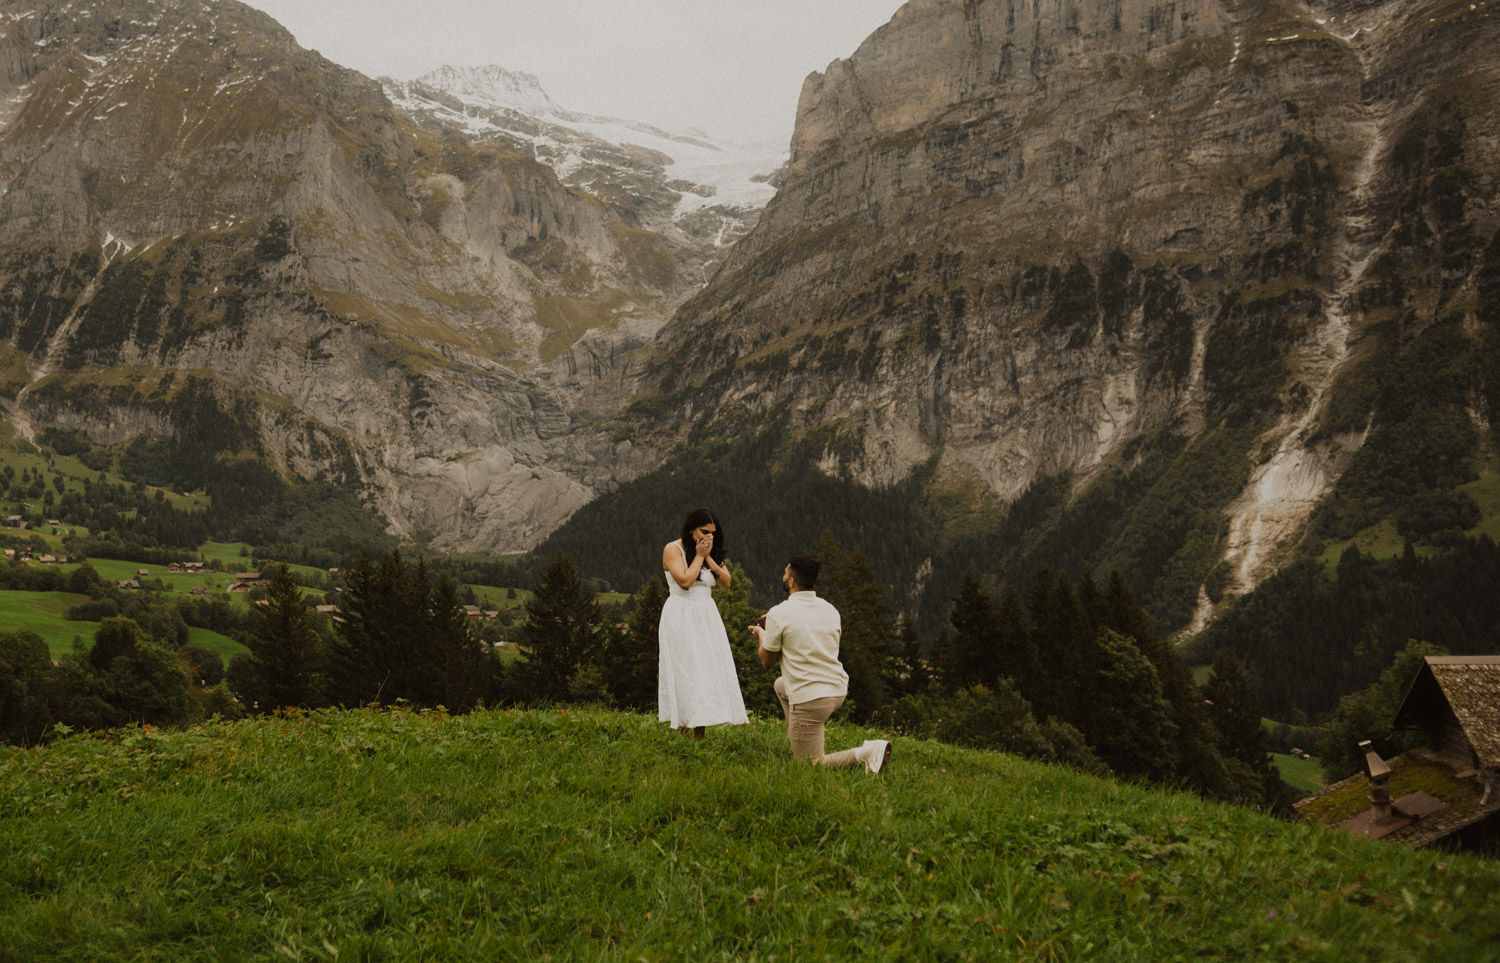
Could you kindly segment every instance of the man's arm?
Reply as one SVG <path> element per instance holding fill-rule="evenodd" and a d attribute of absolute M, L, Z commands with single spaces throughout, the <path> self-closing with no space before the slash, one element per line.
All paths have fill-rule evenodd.
<path fill-rule="evenodd" d="M 750 630 L 756 635 L 758 642 L 758 650 L 757 654 L 762 666 L 769 669 L 775 666 L 781 654 L 779 650 L 768 650 L 765 646 L 765 630 L 758 625 L 751 625 Z"/>

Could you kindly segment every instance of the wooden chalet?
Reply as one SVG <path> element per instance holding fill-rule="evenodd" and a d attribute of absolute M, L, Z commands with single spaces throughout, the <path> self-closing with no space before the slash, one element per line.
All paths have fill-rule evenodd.
<path fill-rule="evenodd" d="M 1500 854 L 1500 656 L 1430 656 L 1425 659 L 1392 722 L 1396 728 L 1421 730 L 1428 744 L 1385 761 L 1368 742 L 1360 744 L 1365 751 L 1365 771 L 1294 804 L 1299 814 L 1315 823 L 1338 826 L 1358 835 L 1416 848 L 1437 844 L 1447 848 Z"/>
<path fill-rule="evenodd" d="M 266 583 L 259 572 L 236 573 L 234 584 L 229 587 L 228 592 L 246 592 L 255 587 Z"/>

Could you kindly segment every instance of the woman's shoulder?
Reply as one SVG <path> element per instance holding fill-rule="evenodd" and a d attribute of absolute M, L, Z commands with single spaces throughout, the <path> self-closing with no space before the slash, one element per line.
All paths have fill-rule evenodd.
<path fill-rule="evenodd" d="M 662 550 L 664 555 L 672 551 L 674 546 L 681 552 L 681 543 L 679 539 L 675 539 L 670 541 L 664 545 Z"/>

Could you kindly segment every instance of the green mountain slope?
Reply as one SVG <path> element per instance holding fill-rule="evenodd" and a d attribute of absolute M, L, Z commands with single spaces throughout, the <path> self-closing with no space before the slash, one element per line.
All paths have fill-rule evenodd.
<path fill-rule="evenodd" d="M 167 959 L 903 959 L 1500 959 L 1500 926 L 1490 911 L 1500 866 L 1466 857 L 1408 852 L 1177 795 L 1098 780 L 996 754 L 898 739 L 892 769 L 880 776 L 811 770 L 789 759 L 779 724 L 767 720 L 685 741 L 647 717 L 601 712 L 482 712 L 466 718 L 400 713 L 333 712 L 208 725 L 181 733 L 129 730 L 0 756 L 0 960 Z M 854 744 L 864 733 L 834 725 L 830 746 Z"/>

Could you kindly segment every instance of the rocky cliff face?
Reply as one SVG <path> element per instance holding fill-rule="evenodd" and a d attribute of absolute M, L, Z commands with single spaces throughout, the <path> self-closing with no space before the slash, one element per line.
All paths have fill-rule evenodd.
<path fill-rule="evenodd" d="M 525 549 L 601 492 L 650 470 L 683 441 L 781 426 L 822 441 L 822 469 L 871 486 L 894 482 L 938 456 L 938 485 L 1008 500 L 1066 482 L 1092 510 L 1086 562 L 1123 567 L 1168 627 L 1207 617 L 1210 597 L 1255 583 L 1354 460 L 1378 414 L 1370 366 L 1442 326 L 1475 340 L 1495 318 L 1496 194 L 1500 45 L 1492 4 L 1422 0 L 913 0 L 853 55 L 806 80 L 785 183 L 706 288 L 666 223 L 694 193 L 642 144 L 577 140 L 546 158 L 521 112 L 434 84 L 387 88 L 299 49 L 271 20 L 231 0 L 0 0 L 0 384 L 19 425 L 77 427 L 101 445 L 219 424 L 227 451 L 252 449 L 278 466 L 365 489 L 399 532 L 435 532 L 439 548 Z M 649 191 L 605 166 L 593 149 L 627 156 Z M 209 392 L 219 419 L 184 415 Z M 1480 424 L 1493 392 L 1464 397 Z"/>
<path fill-rule="evenodd" d="M 183 430 L 172 416 L 173 401 L 188 377 L 210 379 L 227 409 L 248 410 L 262 455 L 284 468 L 365 488 L 399 532 L 435 532 L 439 545 L 503 550 L 527 547 L 614 479 L 639 469 L 629 443 L 569 434 L 571 401 L 597 379 L 587 358 L 618 355 L 644 342 L 695 283 L 663 241 L 516 150 L 423 129 L 393 107 L 376 83 L 303 50 L 271 19 L 239 3 L 173 0 L 0 3 L 0 343 L 4 343 L 8 406 L 19 424 L 79 427 L 98 443 Z"/>
<path fill-rule="evenodd" d="M 1268 570 L 1361 445 L 1369 414 L 1327 419 L 1331 395 L 1360 353 L 1368 326 L 1409 308 L 1411 332 L 1454 310 L 1473 310 L 1478 252 L 1495 232 L 1500 123 L 1500 31 L 1490 5 L 1438 0 L 912 0 L 852 55 L 805 81 L 786 181 L 754 231 L 736 247 L 726 267 L 660 336 L 651 406 L 664 424 L 730 432 L 784 413 L 793 427 L 832 431 L 824 466 L 871 485 L 899 480 L 938 451 L 949 483 L 978 482 L 1007 500 L 1041 477 L 1070 473 L 1079 491 L 1102 472 L 1138 463 L 1165 444 L 1183 444 L 1212 509 L 1183 530 L 1139 590 L 1169 576 L 1248 587 Z M 1126 536 L 1104 555 L 1136 551 Z"/>
<path fill-rule="evenodd" d="M 600 200 L 629 225 L 654 232 L 692 276 L 707 281 L 734 243 L 754 226 L 763 207 L 775 193 L 771 175 L 786 163 L 786 142 L 752 145 L 726 143 L 696 129 L 676 134 L 645 123 L 572 111 L 555 104 L 533 75 L 512 72 L 497 66 L 462 68 L 446 66 L 408 83 L 382 77 L 382 86 L 393 102 L 419 123 L 435 131 L 456 133 L 475 142 L 504 144 L 551 167 L 564 183 Z"/>

